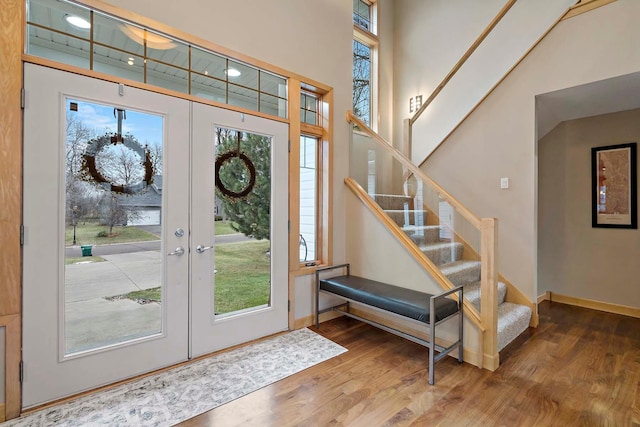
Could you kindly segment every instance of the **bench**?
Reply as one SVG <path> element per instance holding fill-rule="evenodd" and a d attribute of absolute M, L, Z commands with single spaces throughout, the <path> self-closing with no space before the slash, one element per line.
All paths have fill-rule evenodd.
<path fill-rule="evenodd" d="M 319 325 L 319 317 L 322 312 L 337 311 L 343 314 L 425 346 L 429 347 L 429 384 L 433 385 L 435 381 L 434 368 L 435 363 L 457 347 L 459 364 L 463 362 L 463 311 L 462 307 L 463 295 L 462 285 L 436 295 L 421 292 L 351 275 L 349 264 L 341 264 L 316 269 L 315 276 L 316 283 L 315 314 L 316 329 Z M 429 329 L 429 341 L 357 315 L 350 311 L 350 303 L 357 303 L 401 317 L 427 325 Z M 435 338 L 436 326 L 452 318 L 459 317 L 458 340 L 446 348 L 435 344 Z M 345 300 L 341 304 L 320 310 L 319 305 L 319 296 L 321 292 Z M 336 269 L 346 270 L 346 275 L 327 278 L 320 278 L 320 273 Z M 458 293 L 458 301 L 446 297 L 454 293 Z M 435 354 L 436 349 L 439 353 Z"/>

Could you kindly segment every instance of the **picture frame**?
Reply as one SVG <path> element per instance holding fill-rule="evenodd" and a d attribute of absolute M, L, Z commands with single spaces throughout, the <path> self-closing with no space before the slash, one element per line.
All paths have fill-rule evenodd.
<path fill-rule="evenodd" d="M 636 142 L 592 148 L 592 227 L 637 229 L 637 157 Z"/>

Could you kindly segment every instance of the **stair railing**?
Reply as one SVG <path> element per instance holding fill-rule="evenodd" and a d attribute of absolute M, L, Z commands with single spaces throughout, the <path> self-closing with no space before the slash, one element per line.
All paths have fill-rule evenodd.
<path fill-rule="evenodd" d="M 414 164 L 403 154 L 370 128 L 351 112 L 347 112 L 347 121 L 353 125 L 350 159 L 350 176 L 344 182 L 387 226 L 442 289 L 446 290 L 467 282 L 480 281 L 480 304 L 475 306 L 465 298 L 466 318 L 476 326 L 482 338 L 482 347 L 480 365 L 490 370 L 498 367 L 497 338 L 497 276 L 497 218 L 479 218 Z"/>

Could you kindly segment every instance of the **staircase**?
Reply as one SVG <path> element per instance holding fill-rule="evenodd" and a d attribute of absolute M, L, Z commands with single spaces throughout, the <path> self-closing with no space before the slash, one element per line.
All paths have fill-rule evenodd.
<path fill-rule="evenodd" d="M 480 312 L 481 308 L 481 264 L 476 253 L 469 247 L 457 240 L 452 230 L 445 225 L 441 225 L 439 218 L 432 218 L 436 215 L 426 210 L 414 208 L 414 198 L 401 195 L 375 194 L 370 196 L 413 242 L 427 258 L 431 260 L 455 286 L 464 285 L 464 297 Z M 498 304 L 497 351 L 501 350 L 529 327 L 532 315 L 532 309 L 528 306 L 505 301 L 507 294 L 507 285 L 499 280 L 497 290 Z"/>

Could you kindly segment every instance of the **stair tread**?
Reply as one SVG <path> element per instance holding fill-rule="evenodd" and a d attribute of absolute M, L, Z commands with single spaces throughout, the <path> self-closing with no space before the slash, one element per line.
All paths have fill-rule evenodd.
<path fill-rule="evenodd" d="M 481 295 L 481 281 L 475 281 L 464 285 L 464 296 L 480 313 Z M 502 304 L 505 300 L 506 295 L 507 291 L 507 285 L 502 282 L 498 282 L 497 286 L 498 290 L 498 304 Z"/>
<path fill-rule="evenodd" d="M 422 251 L 433 250 L 438 250 L 443 248 L 452 247 L 461 247 L 465 246 L 462 243 L 458 242 L 434 242 L 436 243 L 431 243 L 423 244 L 419 246 Z"/>
<path fill-rule="evenodd" d="M 382 197 L 399 198 L 412 200 L 414 198 L 410 196 L 409 196 L 394 194 L 381 194 L 375 193 L 377 194 L 370 194 L 370 196 L 374 198 L 377 197 Z"/>
<path fill-rule="evenodd" d="M 504 302 L 498 306 L 498 326 L 497 330 L 498 340 L 498 351 L 500 351 L 529 327 L 532 311 L 531 307 L 524 305 L 507 302 Z"/>
<path fill-rule="evenodd" d="M 428 212 L 426 210 L 422 210 L 418 209 L 419 210 L 413 209 L 385 209 L 383 210 L 387 213 L 394 213 L 403 212 L 414 213 L 419 212 L 424 213 Z"/>
<path fill-rule="evenodd" d="M 480 261 L 464 260 L 459 260 L 440 266 L 440 270 L 446 275 L 457 273 L 464 270 L 472 268 L 476 268 L 480 266 Z"/>
<path fill-rule="evenodd" d="M 401 227 L 402 231 L 406 232 L 426 230 L 433 230 L 440 229 L 441 226 L 437 225 L 411 225 L 407 226 Z"/>

